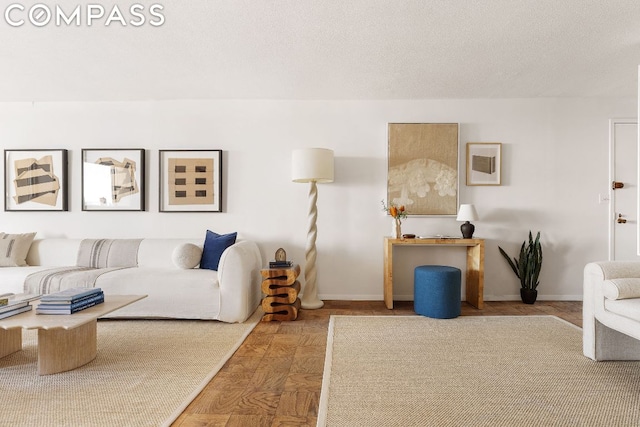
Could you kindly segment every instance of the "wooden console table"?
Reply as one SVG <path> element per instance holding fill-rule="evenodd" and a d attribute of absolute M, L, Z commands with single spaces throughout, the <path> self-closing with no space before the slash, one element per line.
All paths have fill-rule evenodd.
<path fill-rule="evenodd" d="M 388 237 L 384 237 L 384 299 L 387 309 L 393 309 L 393 250 L 394 246 L 416 246 L 467 247 L 466 290 L 466 301 L 473 306 L 479 309 L 483 309 L 484 265 L 484 239 L 444 238 L 433 238 L 399 239 Z"/>

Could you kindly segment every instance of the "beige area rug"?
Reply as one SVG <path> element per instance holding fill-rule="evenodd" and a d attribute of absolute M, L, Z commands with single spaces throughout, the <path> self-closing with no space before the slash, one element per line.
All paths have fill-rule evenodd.
<path fill-rule="evenodd" d="M 262 314 L 259 310 L 243 324 L 230 324 L 214 321 L 169 320 L 99 320 L 98 325 L 98 355 L 92 362 L 76 370 L 42 377 L 37 374 L 37 332 L 28 330 L 23 333 L 23 350 L 0 359 L 0 426 L 154 426 L 167 425 L 174 421 L 231 356 L 257 324 Z"/>
<path fill-rule="evenodd" d="M 582 355 L 581 329 L 553 316 L 489 317 L 463 317 L 447 320 L 432 319 L 419 316 L 333 316 L 330 323 L 318 422 L 319 426 L 640 426 L 640 362 L 593 362 Z"/>

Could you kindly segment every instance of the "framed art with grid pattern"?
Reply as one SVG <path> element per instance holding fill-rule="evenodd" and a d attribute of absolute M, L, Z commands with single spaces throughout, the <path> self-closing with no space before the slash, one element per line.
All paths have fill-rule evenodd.
<path fill-rule="evenodd" d="M 159 160 L 160 164 L 160 208 L 160 212 L 222 212 L 222 150 L 160 150 Z"/>

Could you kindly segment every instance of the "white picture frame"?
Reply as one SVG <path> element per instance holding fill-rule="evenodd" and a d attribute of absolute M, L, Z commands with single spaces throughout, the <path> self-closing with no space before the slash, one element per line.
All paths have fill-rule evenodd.
<path fill-rule="evenodd" d="M 502 144 L 497 142 L 468 142 L 466 148 L 466 186 L 500 186 L 502 182 L 501 176 L 502 166 L 501 151 L 502 153 Z"/>

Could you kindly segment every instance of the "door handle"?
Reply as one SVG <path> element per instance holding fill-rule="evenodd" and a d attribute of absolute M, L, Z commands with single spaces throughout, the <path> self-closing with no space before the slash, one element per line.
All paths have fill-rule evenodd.
<path fill-rule="evenodd" d="M 617 219 L 617 223 L 620 224 L 624 224 L 628 221 L 622 217 L 622 214 L 619 214 Z"/>
<path fill-rule="evenodd" d="M 620 189 L 624 187 L 624 183 L 615 181 L 613 181 L 612 184 L 612 188 L 613 190 Z"/>

